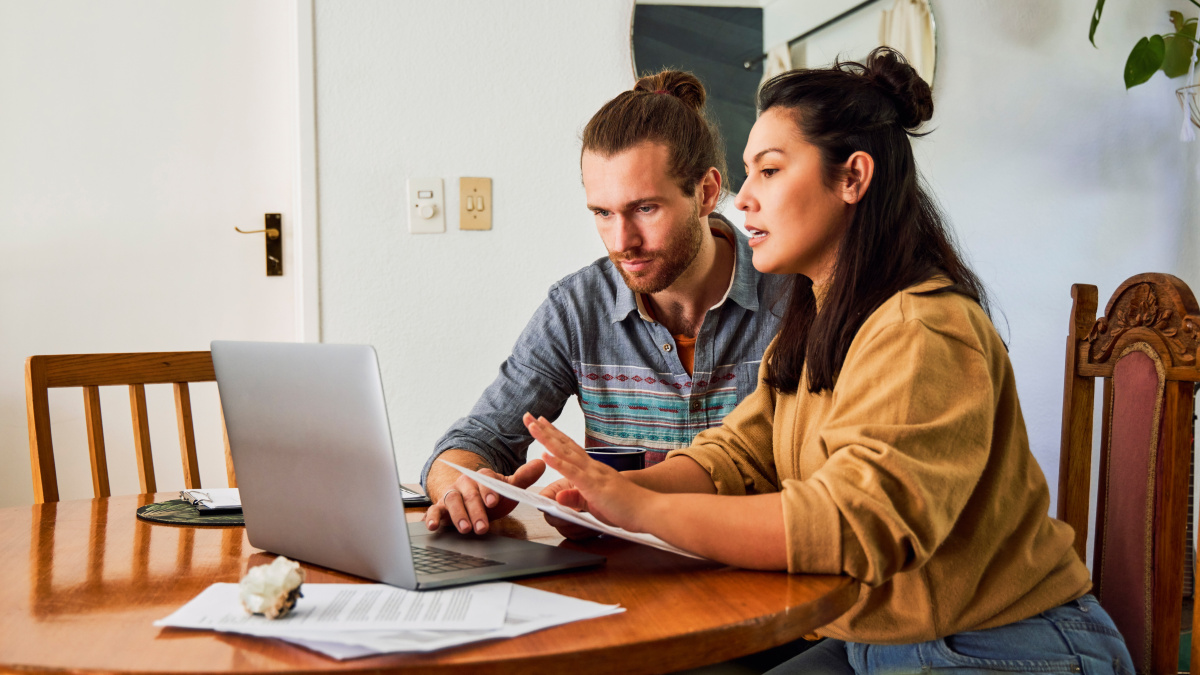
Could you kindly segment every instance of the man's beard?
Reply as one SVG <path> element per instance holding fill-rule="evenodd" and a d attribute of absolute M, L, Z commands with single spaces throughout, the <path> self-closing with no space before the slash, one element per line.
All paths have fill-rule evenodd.
<path fill-rule="evenodd" d="M 696 258 L 703 242 L 704 231 L 698 213 L 693 212 L 688 220 L 688 226 L 679 230 L 677 235 L 667 243 L 661 251 L 653 254 L 648 254 L 640 249 L 622 252 L 609 252 L 609 257 L 620 273 L 628 287 L 636 293 L 649 294 L 657 293 L 667 288 L 677 280 Z M 648 271 L 630 273 L 620 264 L 622 260 L 646 258 L 650 258 L 652 262 Z"/>

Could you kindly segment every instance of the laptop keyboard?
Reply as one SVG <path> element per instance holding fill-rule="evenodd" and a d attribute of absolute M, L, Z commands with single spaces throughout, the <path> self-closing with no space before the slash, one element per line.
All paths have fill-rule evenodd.
<path fill-rule="evenodd" d="M 461 553 L 433 547 L 412 547 L 413 564 L 417 572 L 425 574 L 435 574 L 505 564 L 499 561 L 476 557 Z"/>

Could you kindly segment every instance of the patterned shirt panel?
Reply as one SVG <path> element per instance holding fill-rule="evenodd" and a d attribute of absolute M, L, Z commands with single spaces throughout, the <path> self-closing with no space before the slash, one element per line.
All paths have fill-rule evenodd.
<path fill-rule="evenodd" d="M 739 402 L 739 364 L 724 364 L 706 372 L 694 371 L 692 375 L 661 372 L 639 366 L 610 366 L 594 364 L 577 364 L 579 402 L 585 418 L 587 447 L 630 446 L 646 448 L 651 464 L 660 461 L 667 451 L 688 446 L 699 432 L 718 424 Z"/>

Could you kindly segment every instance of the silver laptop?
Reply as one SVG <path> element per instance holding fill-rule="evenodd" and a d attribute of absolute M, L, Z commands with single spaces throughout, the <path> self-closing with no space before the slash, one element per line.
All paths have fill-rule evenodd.
<path fill-rule="evenodd" d="M 250 543 L 267 551 L 407 589 L 429 589 L 603 564 L 603 556 L 495 535 L 463 535 L 448 527 L 430 534 L 422 521 L 407 525 L 377 357 L 371 346 L 213 341 L 210 346 Z"/>

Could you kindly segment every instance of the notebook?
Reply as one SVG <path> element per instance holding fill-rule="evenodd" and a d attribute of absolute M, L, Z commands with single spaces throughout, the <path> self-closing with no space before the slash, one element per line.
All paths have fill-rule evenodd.
<path fill-rule="evenodd" d="M 427 589 L 565 570 L 603 564 L 603 556 L 495 535 L 463 535 L 450 528 L 428 533 L 423 522 L 407 524 L 377 356 L 372 346 L 350 345 L 213 341 L 211 350 L 249 542 L 267 551 L 407 589 Z"/>

